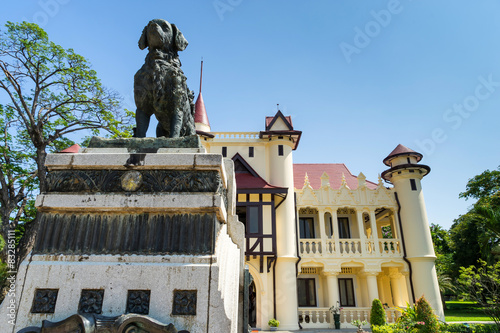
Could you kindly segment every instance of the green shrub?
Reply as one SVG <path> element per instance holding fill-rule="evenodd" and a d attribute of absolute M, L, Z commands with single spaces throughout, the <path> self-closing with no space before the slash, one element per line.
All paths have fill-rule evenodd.
<path fill-rule="evenodd" d="M 417 300 L 415 308 L 416 308 L 417 317 L 417 321 L 425 323 L 419 327 L 419 331 L 423 333 L 439 333 L 439 323 L 438 318 L 435 314 L 433 309 L 424 297 L 424 296 Z"/>
<path fill-rule="evenodd" d="M 465 324 L 446 324 L 442 326 L 440 332 L 461 333 L 499 333 L 500 331 L 495 324 L 469 324 L 471 325 Z"/>
<path fill-rule="evenodd" d="M 470 329 L 468 325 L 460 324 L 446 324 L 442 326 L 441 330 L 442 332 L 459 333 L 468 333 L 472 332 L 471 327 Z"/>
<path fill-rule="evenodd" d="M 372 333 L 407 333 L 408 331 L 402 329 L 398 326 L 395 324 L 387 324 L 385 325 L 379 326 L 375 325 L 371 327 L 372 331 Z"/>
<path fill-rule="evenodd" d="M 497 325 L 491 324 L 487 325 L 483 324 L 472 324 L 474 325 L 471 325 L 473 333 L 499 333 L 500 331 L 499 327 Z"/>
<path fill-rule="evenodd" d="M 273 318 L 274 319 L 270 319 L 268 322 L 268 325 L 271 327 L 279 327 L 280 322 L 277 320 Z"/>
<path fill-rule="evenodd" d="M 372 305 L 370 315 L 370 324 L 373 328 L 374 325 L 381 326 L 386 324 L 386 314 L 381 301 L 378 299 L 374 299 L 372 303 Z"/>

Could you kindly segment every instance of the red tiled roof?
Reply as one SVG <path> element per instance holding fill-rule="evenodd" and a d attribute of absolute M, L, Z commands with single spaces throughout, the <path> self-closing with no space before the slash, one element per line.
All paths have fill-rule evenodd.
<path fill-rule="evenodd" d="M 342 174 L 344 174 L 347 184 L 350 189 L 356 189 L 358 186 L 358 179 L 356 176 L 352 175 L 348 168 L 343 163 L 332 163 L 330 164 L 294 164 L 294 187 L 297 189 L 302 189 L 304 185 L 305 175 L 307 173 L 310 184 L 313 189 L 319 189 L 321 186 L 321 177 L 325 171 L 329 177 L 330 188 L 337 189 L 341 187 L 342 179 Z M 378 184 L 367 180 L 365 185 L 370 189 L 375 189 Z"/>
<path fill-rule="evenodd" d="M 417 157 L 417 161 L 420 161 L 422 158 L 422 154 L 419 153 L 401 144 L 399 144 L 383 161 L 386 165 L 390 166 L 388 162 L 386 161 L 388 160 L 392 157 L 399 155 L 408 154 L 413 155 Z"/>
<path fill-rule="evenodd" d="M 232 159 L 234 162 L 236 183 L 239 190 L 244 189 L 271 189 L 278 190 L 278 192 L 286 192 L 287 189 L 269 184 L 269 183 L 262 178 L 245 160 L 238 152 Z"/>
<path fill-rule="evenodd" d="M 248 173 L 236 172 L 235 174 L 237 186 L 238 189 L 280 189 L 280 187 L 274 186 L 268 183 L 263 179 L 259 176 L 253 176 L 252 174 Z"/>
<path fill-rule="evenodd" d="M 196 101 L 195 106 L 195 115 L 194 117 L 195 123 L 201 123 L 206 125 L 210 127 L 210 126 L 207 114 L 202 95 L 202 93 L 200 92 Z"/>
<path fill-rule="evenodd" d="M 81 147 L 77 144 L 75 144 L 59 152 L 60 153 L 78 153 L 80 151 Z"/>

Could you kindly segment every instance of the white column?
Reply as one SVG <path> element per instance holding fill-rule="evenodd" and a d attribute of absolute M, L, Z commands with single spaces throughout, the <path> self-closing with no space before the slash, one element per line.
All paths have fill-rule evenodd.
<path fill-rule="evenodd" d="M 393 297 L 393 302 L 395 306 L 402 306 L 404 305 L 402 299 L 401 285 L 400 280 L 401 282 L 401 275 L 397 270 L 397 268 L 392 268 L 390 269 L 391 271 L 389 277 L 390 277 L 391 289 Z"/>
<path fill-rule="evenodd" d="M 318 220 L 320 233 L 321 243 L 321 252 L 324 256 L 326 252 L 326 239 L 327 239 L 325 227 L 325 222 L 324 218 L 325 210 L 323 209 L 318 209 Z"/>
<path fill-rule="evenodd" d="M 330 306 L 335 305 L 337 301 L 340 301 L 339 295 L 338 274 L 341 272 L 337 271 L 327 271 L 323 273 L 326 277 L 327 281 L 328 295 L 328 307 L 332 307 Z"/>
<path fill-rule="evenodd" d="M 374 299 L 379 299 L 378 289 L 377 282 L 377 275 L 380 273 L 371 271 L 369 272 L 365 272 L 366 276 L 368 291 L 368 295 L 370 306 Z"/>
<path fill-rule="evenodd" d="M 369 303 L 368 296 L 368 292 L 366 276 L 360 274 L 359 276 L 358 274 L 358 280 L 361 287 L 361 293 L 362 299 L 361 297 L 362 302 L 361 306 L 364 307 L 369 307 L 372 305 Z"/>
<path fill-rule="evenodd" d="M 379 254 L 380 253 L 379 246 L 378 231 L 376 223 L 376 220 L 375 211 L 372 209 L 369 210 L 371 228 L 372 230 L 372 238 L 374 242 L 375 254 Z"/>
<path fill-rule="evenodd" d="M 337 212 L 338 208 L 334 207 L 332 211 L 332 222 L 334 237 L 335 248 L 335 252 L 338 256 L 340 253 L 339 232 L 338 225 L 338 221 Z"/>
<path fill-rule="evenodd" d="M 395 230 L 395 234 L 392 236 L 400 240 L 400 245 L 402 248 L 401 239 L 402 241 L 401 233 L 399 225 L 399 220 L 396 214 L 392 210 L 391 216 L 392 222 L 394 226 Z M 401 250 L 402 252 L 402 249 Z"/>
<path fill-rule="evenodd" d="M 410 281 L 410 276 L 409 271 L 403 271 L 402 273 L 406 283 L 407 295 L 407 300 L 409 304 L 413 304 L 416 300 L 413 300 L 412 291 Z"/>
<path fill-rule="evenodd" d="M 286 330 L 293 330 L 298 329 L 298 312 L 296 280 L 295 271 L 295 267 L 296 259 L 288 257 L 277 257 L 276 274 L 276 319 L 281 322 L 280 327 Z M 272 319 L 272 312 L 269 312 L 270 317 L 266 320 Z"/>
<path fill-rule="evenodd" d="M 364 228 L 363 216 L 363 212 L 359 210 L 356 210 L 356 214 L 358 223 L 359 236 L 361 244 L 361 249 L 362 253 L 366 253 L 366 238 Z"/>

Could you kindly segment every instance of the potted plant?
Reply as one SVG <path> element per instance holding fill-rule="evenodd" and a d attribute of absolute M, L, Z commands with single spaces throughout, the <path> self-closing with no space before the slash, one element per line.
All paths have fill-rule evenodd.
<path fill-rule="evenodd" d="M 363 329 L 363 325 L 367 325 L 368 323 L 365 321 L 355 320 L 351 322 L 351 325 L 355 326 L 357 329 L 357 333 L 361 333 L 366 332 Z"/>
<path fill-rule="evenodd" d="M 344 308 L 340 307 L 340 303 L 341 302 L 337 301 L 336 305 L 332 305 L 329 310 L 333 315 L 334 322 L 335 326 L 335 329 L 340 329 L 340 311 Z"/>
<path fill-rule="evenodd" d="M 270 330 L 273 331 L 277 331 L 277 329 L 280 323 L 279 321 L 273 318 L 269 320 L 268 325 L 270 326 Z"/>

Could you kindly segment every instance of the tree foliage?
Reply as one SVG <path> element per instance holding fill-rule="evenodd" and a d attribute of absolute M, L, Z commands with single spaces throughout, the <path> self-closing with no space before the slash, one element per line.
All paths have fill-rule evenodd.
<path fill-rule="evenodd" d="M 89 131 L 96 136 L 102 130 L 114 137 L 129 136 L 128 112 L 120 110 L 117 95 L 103 86 L 85 58 L 77 54 L 71 49 L 65 49 L 49 40 L 46 32 L 35 24 L 24 22 L 19 24 L 8 22 L 0 33 L 0 113 L 1 142 L 0 151 L 0 202 L 2 225 L 1 234 L 5 236 L 8 228 L 17 228 L 19 224 L 33 219 L 34 210 L 33 197 L 36 191 L 44 192 L 47 188 L 44 164 L 47 152 L 58 151 L 73 143 L 67 136 L 79 131 Z"/>
<path fill-rule="evenodd" d="M 459 197 L 467 199 L 473 198 L 477 200 L 480 205 L 490 205 L 498 207 L 500 206 L 500 165 L 497 170 L 492 170 L 494 171 L 487 170 L 480 174 L 475 176 L 469 180 L 466 186 L 466 191 L 459 194 Z"/>
<path fill-rule="evenodd" d="M 484 261 L 480 260 L 478 267 L 470 266 L 467 268 L 462 267 L 460 271 L 460 277 L 459 282 L 463 287 L 469 298 L 478 303 L 488 316 L 490 316 L 495 322 L 499 330 L 500 328 L 500 262 L 498 262 L 494 265 L 489 265 Z"/>

